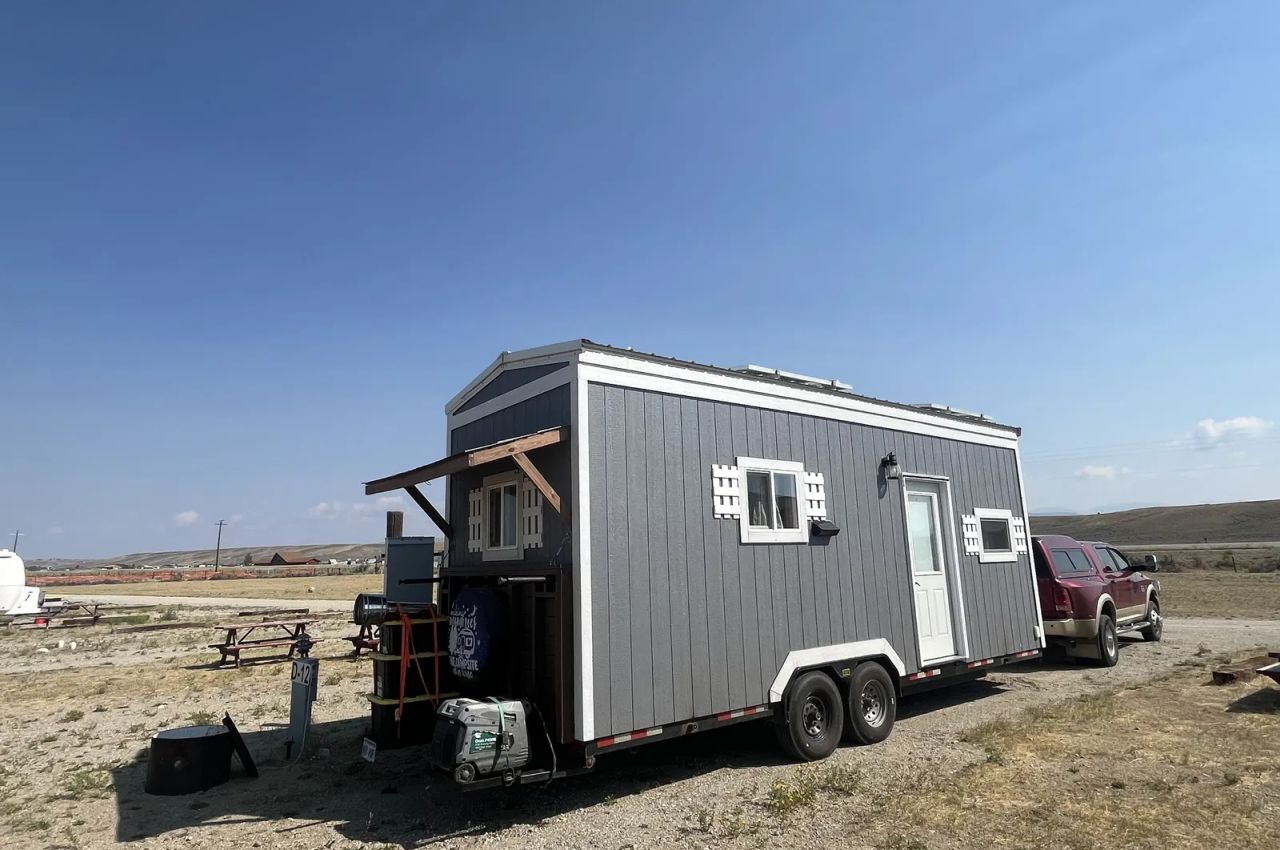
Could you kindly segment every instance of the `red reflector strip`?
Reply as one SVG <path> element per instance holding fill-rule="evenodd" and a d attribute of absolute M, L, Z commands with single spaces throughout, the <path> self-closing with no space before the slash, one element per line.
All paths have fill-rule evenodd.
<path fill-rule="evenodd" d="M 1012 656 L 1014 658 L 1025 658 L 1038 656 L 1040 654 L 1040 650 L 1030 650 L 1017 653 Z"/>
<path fill-rule="evenodd" d="M 767 704 L 753 707 L 726 712 L 715 715 L 715 720 L 722 722 L 727 720 L 734 719 L 757 714 L 767 710 Z"/>
<path fill-rule="evenodd" d="M 967 667 L 971 669 L 983 666 L 988 666 L 994 664 L 995 659 L 994 658 L 988 659 L 971 662 L 967 664 Z"/>
<path fill-rule="evenodd" d="M 912 674 L 907 677 L 908 681 L 914 681 L 926 678 L 938 676 L 942 673 L 941 669 L 933 669 Z"/>
<path fill-rule="evenodd" d="M 661 735 L 663 731 L 661 727 L 645 730 L 641 730 L 607 738 L 600 739 L 596 742 L 598 747 L 607 747 L 628 742 L 634 740 L 638 740 Z"/>

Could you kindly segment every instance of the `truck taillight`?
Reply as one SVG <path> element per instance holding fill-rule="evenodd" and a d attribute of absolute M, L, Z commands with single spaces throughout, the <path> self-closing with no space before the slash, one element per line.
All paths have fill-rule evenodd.
<path fill-rule="evenodd" d="M 1055 610 L 1060 613 L 1072 613 L 1072 603 L 1067 589 L 1061 586 L 1054 587 L 1054 602 Z"/>

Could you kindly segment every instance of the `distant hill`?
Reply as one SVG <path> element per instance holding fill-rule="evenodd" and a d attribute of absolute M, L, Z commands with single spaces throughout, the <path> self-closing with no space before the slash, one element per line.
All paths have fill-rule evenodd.
<path fill-rule="evenodd" d="M 101 569 L 116 565 L 131 567 L 162 567 L 166 566 L 189 567 L 214 563 L 215 549 L 132 553 L 109 558 L 80 560 L 58 559 L 32 559 L 27 562 L 30 568 L 45 568 L 59 570 L 84 569 Z M 382 543 L 363 544 L 333 544 L 222 548 L 219 560 L 222 566 L 238 566 L 243 564 L 247 553 L 252 559 L 267 557 L 273 552 L 285 550 L 300 552 L 325 564 L 332 559 L 340 561 L 374 558 L 382 554 L 384 547 Z"/>
<path fill-rule="evenodd" d="M 1064 534 L 1078 539 L 1103 540 L 1119 545 L 1133 544 L 1230 543 L 1280 541 L 1280 500 L 1144 508 L 1088 515 L 1031 516 L 1030 523 L 1033 534 Z"/>

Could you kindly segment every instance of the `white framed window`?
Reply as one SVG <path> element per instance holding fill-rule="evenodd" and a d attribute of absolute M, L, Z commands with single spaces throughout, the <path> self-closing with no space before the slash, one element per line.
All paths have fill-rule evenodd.
<path fill-rule="evenodd" d="M 749 543 L 808 542 L 809 511 L 803 498 L 807 491 L 804 467 L 801 463 L 760 458 L 738 457 L 737 464 L 741 483 L 740 492 L 745 494 L 740 515 L 741 542 Z"/>
<path fill-rule="evenodd" d="M 520 474 L 517 470 L 506 473 L 485 477 L 483 481 L 481 507 L 481 551 L 484 560 L 505 560 L 520 558 Z"/>
<path fill-rule="evenodd" d="M 1014 518 L 1010 510 L 1004 509 L 974 508 L 974 514 L 977 524 L 977 552 L 980 563 L 991 563 L 1014 562 L 1018 560 L 1018 551 L 1015 547 L 1015 537 Z"/>

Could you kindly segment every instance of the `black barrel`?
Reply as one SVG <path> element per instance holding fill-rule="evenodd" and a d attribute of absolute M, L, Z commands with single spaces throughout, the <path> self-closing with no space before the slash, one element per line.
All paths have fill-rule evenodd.
<path fill-rule="evenodd" d="M 158 795 L 181 795 L 206 790 L 228 781 L 233 747 L 229 730 L 224 725 L 204 725 L 162 730 L 151 739 L 147 776 L 144 788 L 147 793 Z"/>

